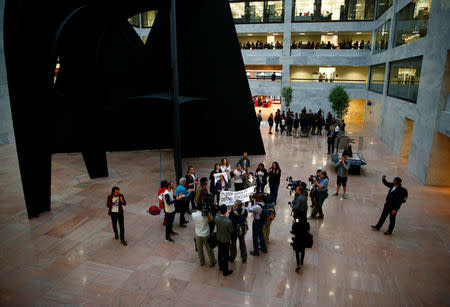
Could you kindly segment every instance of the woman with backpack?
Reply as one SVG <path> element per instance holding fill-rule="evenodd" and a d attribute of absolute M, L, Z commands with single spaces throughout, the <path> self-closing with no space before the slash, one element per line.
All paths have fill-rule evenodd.
<path fill-rule="evenodd" d="M 293 229 L 292 233 L 294 234 L 293 241 L 291 244 L 295 252 L 297 266 L 295 270 L 297 273 L 302 267 L 305 254 L 305 248 L 310 247 L 308 243 L 312 238 L 311 234 L 309 234 L 309 229 L 310 227 L 308 223 L 302 219 L 294 219 Z"/>
<path fill-rule="evenodd" d="M 243 208 L 243 203 L 239 200 L 237 200 L 234 205 L 229 214 L 229 217 L 232 222 L 234 231 L 231 235 L 231 239 L 230 258 L 229 257 L 230 262 L 234 262 L 237 254 L 237 240 L 239 240 L 240 254 L 243 263 L 245 263 L 247 259 L 247 253 L 245 241 L 245 236 L 248 230 L 247 219 L 248 213 L 247 209 Z"/>

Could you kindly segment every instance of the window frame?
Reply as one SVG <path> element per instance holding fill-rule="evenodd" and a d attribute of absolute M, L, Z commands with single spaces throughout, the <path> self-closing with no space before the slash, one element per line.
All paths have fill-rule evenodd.
<path fill-rule="evenodd" d="M 412 103 L 417 104 L 417 97 L 415 100 L 399 96 L 391 94 L 389 94 L 389 88 L 391 81 L 391 79 L 392 65 L 396 63 L 413 60 L 416 59 L 421 59 L 421 75 L 422 71 L 423 55 L 418 56 L 409 58 L 406 58 L 399 60 L 389 62 L 389 68 L 388 66 L 389 72 L 388 77 L 387 90 L 386 94 L 387 96 L 406 101 Z M 420 80 L 419 82 L 419 88 L 420 86 Z M 419 76 L 419 81 L 420 79 L 420 74 Z"/>

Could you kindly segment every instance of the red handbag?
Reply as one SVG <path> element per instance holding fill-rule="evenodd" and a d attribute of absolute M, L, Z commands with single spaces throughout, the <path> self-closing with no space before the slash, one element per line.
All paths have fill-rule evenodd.
<path fill-rule="evenodd" d="M 158 207 L 154 206 L 150 206 L 149 211 L 150 214 L 153 215 L 159 215 L 161 211 Z"/>

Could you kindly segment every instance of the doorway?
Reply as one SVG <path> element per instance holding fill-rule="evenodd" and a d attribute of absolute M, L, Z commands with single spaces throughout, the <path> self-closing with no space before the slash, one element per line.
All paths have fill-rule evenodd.
<path fill-rule="evenodd" d="M 364 120 L 365 109 L 366 101 L 365 99 L 351 99 L 349 103 L 349 107 L 347 115 L 344 116 L 344 120 L 347 122 L 363 122 Z"/>
<path fill-rule="evenodd" d="M 409 157 L 411 141 L 414 123 L 414 120 L 405 117 L 403 133 L 402 138 L 402 142 L 400 152 L 400 157 L 406 159 L 410 158 Z"/>

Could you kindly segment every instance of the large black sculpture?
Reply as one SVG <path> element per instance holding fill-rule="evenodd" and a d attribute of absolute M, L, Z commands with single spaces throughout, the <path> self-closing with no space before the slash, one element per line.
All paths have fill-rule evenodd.
<path fill-rule="evenodd" d="M 5 4 L 4 43 L 11 105 L 20 169 L 28 216 L 32 218 L 50 209 L 51 154 L 61 152 L 81 152 L 91 179 L 108 175 L 106 151 L 170 148 L 174 148 L 177 176 L 181 175 L 181 157 L 238 155 L 245 151 L 251 154 L 265 154 L 259 130 L 231 13 L 227 0 L 176 1 L 177 15 L 171 2 L 162 0 L 92 1 L 83 0 L 63 1 L 7 0 Z M 147 10 L 159 10 L 145 46 L 127 21 L 128 17 Z M 61 63 L 56 83 L 53 82 L 57 57 Z"/>

